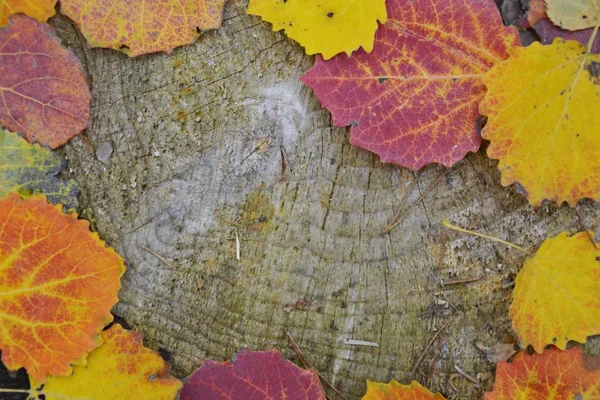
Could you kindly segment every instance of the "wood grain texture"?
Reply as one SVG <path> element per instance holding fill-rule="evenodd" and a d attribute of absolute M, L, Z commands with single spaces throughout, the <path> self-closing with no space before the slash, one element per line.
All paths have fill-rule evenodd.
<path fill-rule="evenodd" d="M 313 63 L 298 46 L 255 17 L 244 15 L 246 1 L 229 2 L 221 30 L 204 33 L 196 43 L 176 50 L 170 55 L 159 54 L 133 58 L 108 50 L 90 49 L 66 18 L 54 18 L 61 39 L 81 57 L 93 95 L 91 126 L 85 134 L 94 149 L 108 141 L 115 150 L 105 166 L 79 137 L 64 149 L 81 190 L 82 212 L 105 239 L 120 252 L 129 264 L 115 311 L 143 333 L 147 346 L 169 351 L 176 376 L 186 377 L 207 358 L 226 360 L 241 348 L 253 350 L 281 349 L 286 357 L 296 359 L 284 335 L 287 329 L 319 371 L 353 400 L 365 394 L 366 380 L 411 382 L 410 371 L 433 335 L 450 319 L 455 318 L 425 355 L 414 378 L 422 383 L 429 372 L 431 360 L 437 358 L 429 388 L 451 398 L 475 398 L 491 387 L 494 365 L 473 345 L 477 341 L 491 346 L 513 336 L 508 317 L 510 290 L 501 287 L 514 279 L 526 256 L 480 239 L 448 231 L 442 264 L 443 219 L 529 247 L 537 246 L 548 235 L 579 230 L 575 210 L 546 205 L 535 212 L 514 189 L 501 187 L 496 165 L 480 153 L 471 155 L 454 167 L 424 201 L 412 209 L 406 220 L 388 234 L 383 233 L 408 191 L 408 202 L 415 202 L 443 170 L 439 166 L 426 168 L 412 191 L 413 172 L 380 163 L 374 155 L 349 145 L 347 129 L 333 127 L 330 116 L 299 78 Z M 588 227 L 595 227 L 597 209 L 586 202 L 578 206 Z M 457 373 L 454 365 L 483 381 L 479 388 Z M 345 346 L 346 339 L 376 342 L 380 347 Z M 441 281 L 482 278 L 476 282 L 441 287 Z M 287 154 L 285 177 L 281 180 L 281 145 Z M 174 270 L 142 248 L 149 248 L 173 264 Z M 240 262 L 236 260 L 236 232 L 240 240 Z"/>

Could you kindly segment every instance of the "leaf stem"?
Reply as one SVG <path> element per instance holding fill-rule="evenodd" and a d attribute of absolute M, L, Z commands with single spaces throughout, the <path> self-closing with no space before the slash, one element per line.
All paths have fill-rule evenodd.
<path fill-rule="evenodd" d="M 598 31 L 600 27 L 600 23 L 595 26 L 591 36 L 587 44 L 587 53 L 590 54 L 592 49 L 593 44 L 595 41 Z"/>
<path fill-rule="evenodd" d="M 441 223 L 444 227 L 460 232 L 484 238 L 495 242 L 500 243 L 519 250 L 526 253 L 531 253 L 524 248 L 514 244 L 492 236 L 476 232 L 461 228 L 457 226 L 451 224 L 448 220 L 445 220 Z"/>

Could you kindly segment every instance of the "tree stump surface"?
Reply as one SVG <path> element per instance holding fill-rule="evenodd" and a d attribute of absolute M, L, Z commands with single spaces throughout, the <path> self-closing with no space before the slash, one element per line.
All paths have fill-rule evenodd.
<path fill-rule="evenodd" d="M 329 114 L 299 77 L 312 66 L 313 58 L 304 55 L 302 48 L 255 17 L 244 15 L 246 1 L 227 4 L 222 29 L 204 33 L 194 44 L 176 49 L 172 54 L 154 54 L 131 59 L 116 51 L 90 48 L 71 21 L 59 16 L 52 20 L 63 43 L 80 56 L 92 93 L 92 120 L 85 137 L 72 140 L 64 149 L 72 175 L 81 185 L 81 214 L 125 258 L 128 267 L 114 312 L 144 334 L 145 345 L 168 355 L 175 375 L 183 379 L 208 359 L 228 360 L 240 349 L 263 350 L 277 347 L 289 360 L 298 361 L 286 338 L 287 330 L 321 374 L 351 399 L 359 399 L 365 391 L 365 380 L 410 382 L 414 378 L 450 398 L 476 398 L 491 387 L 495 365 L 479 350 L 515 338 L 508 316 L 512 281 L 528 255 L 496 243 L 445 229 L 440 223 L 445 219 L 466 228 L 474 229 L 534 250 L 547 236 L 580 230 L 575 210 L 548 204 L 534 211 L 514 187 L 502 188 L 496 164 L 481 151 L 458 163 L 426 194 L 444 168 L 430 165 L 420 173 L 380 163 L 375 155 L 349 144 L 347 128 L 334 128 Z M 598 210 L 592 203 L 578 206 L 587 227 L 594 227 Z M 383 232 L 398 211 L 405 195 L 407 218 L 388 234 Z M 427 351 L 414 376 L 410 373 L 430 340 L 448 323 Z M 378 347 L 345 344 L 348 339 L 378 343 Z M 455 365 L 482 383 L 477 386 L 456 371 Z M 477 279 L 475 282 L 446 285 L 442 282 Z"/>

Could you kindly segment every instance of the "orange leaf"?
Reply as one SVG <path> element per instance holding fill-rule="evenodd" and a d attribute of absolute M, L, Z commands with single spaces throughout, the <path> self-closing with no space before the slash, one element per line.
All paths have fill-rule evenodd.
<path fill-rule="evenodd" d="M 0 123 L 11 131 L 20 133 L 31 143 L 36 142 L 54 148 L 61 146 L 88 126 L 90 111 L 90 95 L 80 62 L 73 54 L 62 46 L 53 34 L 53 28 L 21 15 L 12 16 L 9 26 L 0 30 Z"/>
<path fill-rule="evenodd" d="M 496 378 L 492 392 L 485 393 L 484 400 L 503 400 L 526 399 L 530 400 L 555 399 L 600 399 L 600 371 L 586 367 L 585 362 L 597 360 L 585 360 L 580 348 L 576 347 L 566 351 L 562 351 L 553 347 L 541 354 L 528 355 L 523 352 L 519 353 L 512 363 L 501 362 L 497 365 Z"/>
<path fill-rule="evenodd" d="M 116 399 L 172 400 L 183 385 L 179 380 L 169 375 L 169 366 L 159 355 L 143 346 L 141 333 L 133 331 L 124 330 L 120 325 L 116 324 L 102 333 L 103 344 L 88 355 L 86 366 L 75 366 L 72 375 L 67 377 L 50 377 L 39 393 L 45 396 L 46 400 L 77 399 L 99 400 Z"/>
<path fill-rule="evenodd" d="M 176 47 L 193 42 L 198 36 L 198 30 L 216 29 L 221 25 L 224 0 L 112 0 L 108 2 L 104 0 L 61 0 L 61 12 L 76 22 L 92 47 L 105 47 L 123 51 L 131 56 L 155 52 L 170 52 Z"/>
<path fill-rule="evenodd" d="M 55 5 L 57 0 L 0 0 L 0 27 L 1 27 L 7 24 L 10 16 L 19 13 L 23 13 L 42 22 L 46 22 L 48 18 L 52 17 L 55 13 Z"/>
<path fill-rule="evenodd" d="M 441 400 L 446 399 L 438 393 L 434 394 L 424 387 L 415 381 L 414 381 L 409 385 L 403 385 L 394 380 L 387 384 L 383 383 L 374 382 L 367 380 L 367 389 L 366 393 L 362 398 L 362 400 Z"/>
<path fill-rule="evenodd" d="M 531 26 L 532 26 L 541 19 L 547 18 L 546 7 L 545 0 L 530 0 L 528 7 L 529 11 L 527 15 L 527 20 Z"/>
<path fill-rule="evenodd" d="M 70 363 L 76 362 L 101 343 L 99 334 L 104 326 L 112 320 L 110 309 L 118 301 L 117 294 L 120 287 L 120 278 L 125 269 L 123 260 L 100 240 L 97 234 L 89 231 L 89 225 L 86 221 L 78 220 L 76 214 L 63 214 L 60 206 L 49 205 L 43 196 L 34 196 L 24 201 L 15 193 L 0 200 L 0 328 L 0 348 L 3 362 L 8 369 L 15 370 L 23 366 L 37 382 L 44 382 L 46 375 L 68 375 L 71 371 Z"/>
<path fill-rule="evenodd" d="M 522 348 L 532 345 L 537 352 L 542 352 L 546 345 L 553 344 L 564 351 L 569 340 L 585 343 L 587 336 L 600 334 L 600 298 L 595 294 L 600 292 L 600 248 L 596 248 L 591 242 L 587 232 L 583 232 L 570 237 L 566 231 L 555 237 L 545 240 L 533 258 L 527 261 L 517 276 L 513 295 L 514 299 L 510 309 L 510 316 L 514 329 L 518 336 Z"/>

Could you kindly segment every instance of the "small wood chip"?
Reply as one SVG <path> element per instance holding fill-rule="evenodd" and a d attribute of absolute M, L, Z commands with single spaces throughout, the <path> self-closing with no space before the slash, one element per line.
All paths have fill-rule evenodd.
<path fill-rule="evenodd" d="M 359 340 L 345 340 L 344 343 L 346 345 L 364 346 L 371 347 L 379 347 L 379 344 L 374 342 L 365 341 Z"/>

